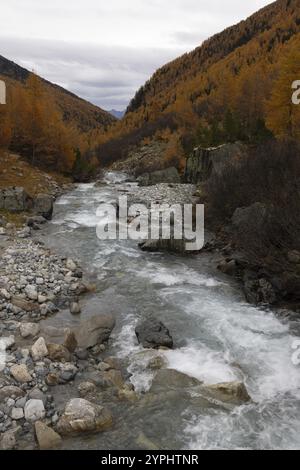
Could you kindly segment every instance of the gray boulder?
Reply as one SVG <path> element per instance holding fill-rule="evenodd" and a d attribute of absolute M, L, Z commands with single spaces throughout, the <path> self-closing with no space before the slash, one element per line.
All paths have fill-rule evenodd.
<path fill-rule="evenodd" d="M 15 213 L 27 211 L 31 210 L 33 206 L 33 200 L 26 192 L 23 187 L 14 187 L 0 191 L 0 209 L 5 210 L 9 212 Z"/>
<path fill-rule="evenodd" d="M 53 212 L 53 200 L 52 196 L 45 194 L 38 194 L 34 201 L 34 211 L 36 215 L 41 216 L 48 220 L 51 220 Z"/>
<path fill-rule="evenodd" d="M 77 342 L 79 348 L 86 349 L 99 345 L 107 341 L 110 337 L 111 333 L 115 326 L 115 318 L 111 315 L 95 316 L 81 323 L 74 331 Z"/>
<path fill-rule="evenodd" d="M 161 239 L 157 240 L 149 240 L 139 243 L 139 246 L 142 251 L 149 252 L 160 252 L 177 253 L 182 254 L 186 252 L 186 242 L 184 239 L 180 240 L 177 240 L 171 237 L 170 239 L 165 240 Z"/>
<path fill-rule="evenodd" d="M 251 397 L 249 395 L 245 385 L 241 382 L 230 382 L 226 383 L 221 383 L 213 385 L 206 385 L 201 387 L 201 391 L 205 394 L 207 394 L 211 397 L 224 403 L 227 403 L 237 405 L 243 404 L 251 401 Z"/>
<path fill-rule="evenodd" d="M 151 317 L 140 322 L 137 326 L 135 330 L 136 335 L 139 342 L 143 347 L 148 348 L 156 349 L 161 347 L 165 347 L 171 349 L 173 348 L 173 340 L 171 336 L 169 331 L 163 323 L 156 319 Z"/>
<path fill-rule="evenodd" d="M 60 435 L 64 436 L 95 432 L 101 432 L 109 429 L 112 425 L 112 417 L 110 412 L 105 408 L 99 405 L 93 404 L 86 400 L 79 398 L 75 398 L 68 402 L 64 412 L 57 425 L 57 430 Z"/>
<path fill-rule="evenodd" d="M 176 389 L 181 389 L 195 387 L 200 386 L 201 382 L 195 378 L 187 375 L 176 370 L 168 369 L 163 369 L 158 371 L 153 380 L 150 390 L 151 393 L 156 393 L 167 388 Z"/>

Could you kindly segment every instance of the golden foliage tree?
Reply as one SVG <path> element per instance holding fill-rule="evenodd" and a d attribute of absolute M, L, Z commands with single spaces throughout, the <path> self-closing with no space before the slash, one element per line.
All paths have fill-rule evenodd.
<path fill-rule="evenodd" d="M 300 105 L 293 104 L 292 95 L 294 92 L 292 85 L 295 81 L 300 80 L 300 40 L 295 42 L 294 46 L 287 57 L 280 64 L 278 77 L 274 85 L 271 98 L 267 105 L 267 125 L 278 138 L 292 137 L 300 141 Z"/>

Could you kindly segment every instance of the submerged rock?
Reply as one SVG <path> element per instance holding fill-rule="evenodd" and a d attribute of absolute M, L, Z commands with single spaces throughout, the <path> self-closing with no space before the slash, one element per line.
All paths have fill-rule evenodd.
<path fill-rule="evenodd" d="M 105 408 L 99 405 L 93 404 L 86 400 L 79 398 L 71 399 L 66 406 L 64 413 L 57 424 L 57 431 L 64 436 L 91 432 L 92 433 L 105 431 L 111 427 L 113 423 L 111 413 Z"/>
<path fill-rule="evenodd" d="M 214 398 L 221 401 L 225 403 L 240 404 L 249 402 L 251 399 L 246 388 L 245 384 L 241 382 L 230 382 L 228 383 L 221 383 L 214 385 L 206 385 L 201 389 L 206 392 Z"/>
<path fill-rule="evenodd" d="M 81 323 L 74 331 L 79 348 L 86 349 L 91 348 L 95 346 L 103 343 L 109 339 L 111 333 L 115 326 L 115 318 L 111 315 L 104 315 L 100 316 L 95 316 Z"/>
<path fill-rule="evenodd" d="M 164 324 L 155 318 L 151 317 L 140 322 L 137 326 L 135 330 L 136 335 L 139 342 L 143 347 L 148 348 L 157 349 L 155 348 L 165 347 L 171 349 L 173 348 L 173 340 L 171 336 L 169 331 Z"/>
<path fill-rule="evenodd" d="M 62 440 L 58 433 L 57 433 L 51 428 L 47 426 L 47 425 L 40 421 L 39 421 L 35 423 L 35 432 L 38 444 L 40 449 L 43 450 L 47 450 L 56 448 L 61 444 Z"/>
<path fill-rule="evenodd" d="M 158 371 L 153 380 L 150 390 L 151 393 L 155 393 L 159 391 L 167 388 L 178 389 L 196 387 L 201 385 L 201 382 L 195 378 L 187 375 L 176 370 L 170 369 L 163 369 Z"/>

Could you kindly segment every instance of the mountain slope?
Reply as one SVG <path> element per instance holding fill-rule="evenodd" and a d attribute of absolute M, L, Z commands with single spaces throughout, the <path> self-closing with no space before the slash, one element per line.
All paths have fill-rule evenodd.
<path fill-rule="evenodd" d="M 94 129 L 104 130 L 116 120 L 112 115 L 96 106 L 80 98 L 74 94 L 63 88 L 44 79 L 41 79 L 46 91 L 50 93 L 58 107 L 61 111 L 63 116 L 63 120 L 67 123 L 76 125 L 81 132 L 87 132 Z M 26 81 L 29 78 L 30 72 L 24 68 L 7 59 L 0 55 L 0 77 L 7 81 L 9 85 L 13 87 L 17 81 L 17 83 L 25 85 Z"/>
<path fill-rule="evenodd" d="M 173 144 L 167 148 L 167 155 L 161 155 L 163 165 L 174 163 L 174 158 L 180 166 L 180 158 L 195 145 L 214 145 L 227 141 L 239 140 L 254 141 L 266 138 L 274 130 L 267 127 L 268 117 L 268 108 L 266 104 L 271 98 L 274 85 L 280 72 L 282 60 L 293 51 L 299 50 L 300 30 L 300 0 L 278 0 L 259 11 L 246 20 L 225 30 L 204 42 L 202 46 L 159 69 L 153 76 L 136 94 L 129 106 L 123 120 L 115 125 L 104 139 L 98 149 L 98 160 L 108 162 L 117 158 L 126 158 L 131 147 L 155 139 L 161 139 Z M 118 142 L 122 144 L 122 152 L 115 152 Z M 114 148 L 114 153 L 110 152 L 110 147 Z"/>

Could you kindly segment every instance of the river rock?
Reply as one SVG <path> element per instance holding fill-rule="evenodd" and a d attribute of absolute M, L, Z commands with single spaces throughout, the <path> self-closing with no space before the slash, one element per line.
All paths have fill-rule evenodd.
<path fill-rule="evenodd" d="M 136 335 L 139 342 L 143 347 L 155 349 L 160 347 L 173 348 L 173 340 L 171 336 L 169 331 L 164 324 L 155 318 L 151 317 L 140 322 L 137 326 L 135 330 Z"/>
<path fill-rule="evenodd" d="M 82 382 L 78 387 L 78 391 L 81 397 L 85 397 L 90 393 L 91 393 L 95 392 L 97 388 L 95 384 L 91 382 Z"/>
<path fill-rule="evenodd" d="M 79 347 L 83 349 L 87 349 L 100 344 L 108 340 L 115 325 L 115 318 L 111 315 L 95 316 L 81 323 L 74 331 Z"/>
<path fill-rule="evenodd" d="M 38 309 L 38 305 L 23 298 L 19 296 L 13 296 L 11 299 L 11 303 L 18 308 L 25 311 L 26 312 L 30 312 L 34 311 Z"/>
<path fill-rule="evenodd" d="M 68 258 L 66 263 L 66 267 L 68 270 L 73 272 L 74 271 L 77 269 L 77 265 L 76 264 L 72 259 Z"/>
<path fill-rule="evenodd" d="M 25 393 L 21 388 L 14 386 L 10 385 L 12 386 L 4 386 L 4 387 L 0 389 L 0 402 L 4 401 L 5 399 L 10 397 L 11 398 L 15 397 L 16 398 L 23 397 Z"/>
<path fill-rule="evenodd" d="M 201 382 L 195 378 L 182 373 L 176 370 L 168 369 L 163 369 L 158 371 L 153 380 L 150 390 L 150 392 L 154 393 L 158 392 L 163 389 L 170 388 L 178 389 L 196 387 L 201 385 Z"/>
<path fill-rule="evenodd" d="M 48 450 L 56 448 L 60 446 L 62 442 L 62 440 L 58 433 L 57 433 L 51 428 L 42 422 L 38 420 L 35 424 L 35 432 L 37 440 L 40 450 Z"/>
<path fill-rule="evenodd" d="M 157 356 L 151 359 L 150 360 L 147 366 L 148 369 L 153 370 L 159 370 L 167 367 L 168 362 L 167 362 L 166 358 L 165 358 L 161 356 Z"/>
<path fill-rule="evenodd" d="M 155 253 L 156 252 L 165 252 L 182 254 L 186 252 L 186 242 L 184 239 L 176 240 L 173 236 L 169 239 L 147 240 L 139 243 L 139 247 L 142 251 Z"/>
<path fill-rule="evenodd" d="M 214 385 L 205 385 L 202 389 L 214 398 L 221 401 L 226 403 L 237 404 L 247 403 L 247 402 L 251 401 L 251 397 L 249 396 L 248 392 L 244 383 L 240 382 L 230 382 L 228 383 L 221 383 Z"/>
<path fill-rule="evenodd" d="M 50 343 L 47 345 L 49 357 L 52 361 L 59 362 L 69 362 L 71 357 L 70 353 L 66 347 L 63 345 Z"/>
<path fill-rule="evenodd" d="M 36 214 L 43 217 L 48 220 L 51 220 L 53 212 L 53 200 L 52 196 L 45 194 L 38 194 L 35 199 L 34 202 L 34 210 Z"/>
<path fill-rule="evenodd" d="M 30 399 L 26 404 L 24 409 L 25 419 L 30 422 L 35 422 L 40 420 L 44 418 L 45 416 L 45 410 L 44 405 L 42 400 Z"/>
<path fill-rule="evenodd" d="M 79 315 L 81 312 L 81 308 L 78 302 L 71 302 L 70 305 L 70 313 L 73 315 Z"/>
<path fill-rule="evenodd" d="M 234 260 L 226 261 L 228 260 L 222 260 L 219 264 L 217 268 L 218 268 L 218 270 L 225 274 L 230 276 L 234 276 L 236 274 L 237 268 L 236 261 Z"/>
<path fill-rule="evenodd" d="M 13 408 L 11 411 L 11 417 L 12 419 L 17 421 L 24 418 L 24 412 L 22 408 Z"/>
<path fill-rule="evenodd" d="M 44 338 L 42 337 L 40 337 L 34 344 L 31 349 L 31 355 L 34 361 L 38 361 L 48 356 L 48 349 Z"/>
<path fill-rule="evenodd" d="M 0 443 L 0 450 L 6 451 L 9 450 L 13 450 L 16 446 L 16 440 L 15 435 L 13 431 L 6 431 L 2 436 Z"/>
<path fill-rule="evenodd" d="M 73 435 L 92 432 L 101 432 L 109 429 L 112 425 L 112 417 L 110 412 L 105 408 L 99 405 L 93 404 L 86 400 L 79 398 L 71 399 L 66 406 L 64 413 L 57 424 L 57 432 L 63 436 Z"/>
<path fill-rule="evenodd" d="M 6 289 L 2 288 L 1 290 L 0 288 L 0 297 L 6 300 L 10 300 L 11 299 L 11 295 L 10 294 Z"/>
<path fill-rule="evenodd" d="M 120 389 L 123 388 L 124 384 L 124 382 L 121 371 L 111 369 L 111 370 L 104 372 L 104 378 L 109 381 L 115 386 Z"/>
<path fill-rule="evenodd" d="M 78 344 L 74 332 L 68 329 L 65 335 L 64 340 L 64 346 L 69 352 L 74 353 L 76 349 Z"/>
<path fill-rule="evenodd" d="M 37 336 L 40 330 L 40 327 L 38 323 L 21 323 L 20 328 L 20 334 L 22 337 L 23 338 L 33 337 Z"/>
<path fill-rule="evenodd" d="M 20 383 L 24 383 L 31 382 L 32 380 L 32 378 L 28 371 L 27 367 L 25 364 L 21 364 L 19 365 L 15 365 L 11 367 L 10 372 L 13 377 L 16 381 Z"/>
<path fill-rule="evenodd" d="M 29 299 L 34 301 L 38 300 L 38 293 L 36 287 L 32 285 L 27 285 L 25 289 L 25 292 L 27 296 Z"/>

